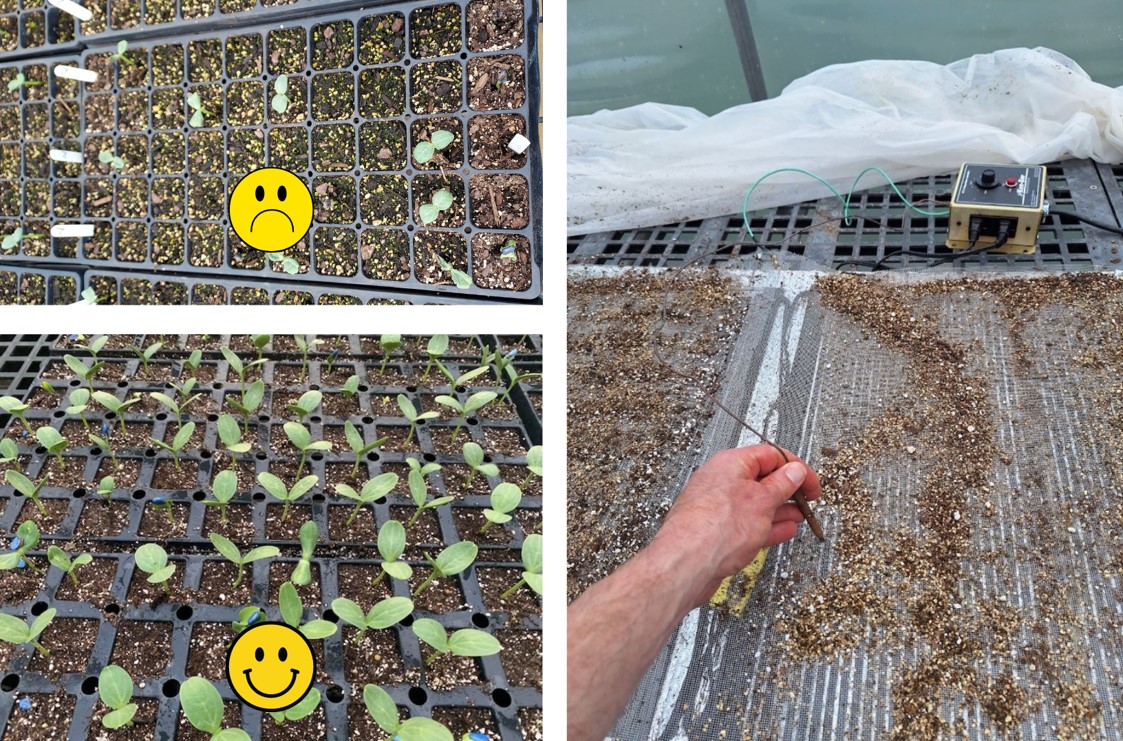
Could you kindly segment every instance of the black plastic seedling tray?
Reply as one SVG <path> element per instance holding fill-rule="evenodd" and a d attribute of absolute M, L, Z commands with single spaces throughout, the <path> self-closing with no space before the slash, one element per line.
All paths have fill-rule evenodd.
<path fill-rule="evenodd" d="M 95 558 L 113 561 L 113 575 L 108 597 L 83 603 L 55 595 L 64 585 L 62 572 L 51 568 L 42 588 L 0 609 L 27 619 L 51 606 L 59 608 L 57 619 L 96 622 L 96 636 L 83 670 L 64 673 L 57 681 L 32 667 L 34 653 L 17 648 L 0 682 L 0 730 L 17 714 L 31 712 L 59 690 L 74 699 L 67 738 L 78 741 L 96 727 L 96 675 L 110 661 L 118 632 L 139 621 L 163 626 L 171 633 L 171 656 L 160 677 L 133 677 L 144 685 L 134 697 L 156 701 L 154 738 L 175 739 L 179 711 L 178 686 L 187 677 L 191 638 L 211 623 L 228 627 L 243 604 L 207 604 L 174 598 L 164 603 L 129 602 L 130 585 L 144 583 L 130 555 L 141 542 L 161 542 L 177 565 L 183 588 L 194 591 L 208 564 L 221 562 L 205 534 L 209 482 L 228 462 L 213 452 L 218 446 L 215 422 L 225 394 L 239 396 L 239 383 L 228 379 L 228 363 L 216 349 L 205 349 L 198 390 L 206 395 L 188 409 L 203 443 L 180 455 L 185 466 L 196 466 L 194 485 L 157 489 L 157 468 L 171 463 L 152 447 L 118 448 L 119 460 L 133 462 L 138 471 L 135 480 L 120 480 L 107 506 L 90 487 L 47 487 L 41 492 L 44 503 L 63 502 L 64 511 L 56 527 L 44 528 L 40 547 L 30 555 L 45 566 L 44 549 L 78 539 Z M 541 690 L 510 681 L 500 655 L 479 660 L 477 680 L 458 687 L 433 689 L 420 669 L 423 647 L 409 628 L 416 616 L 437 618 L 447 629 L 474 627 L 506 635 L 537 635 L 541 642 L 540 610 L 516 614 L 489 605 L 481 588 L 481 571 L 499 575 L 504 584 L 518 582 L 523 528 L 541 524 L 540 480 L 530 486 L 514 519 L 496 542 L 479 538 L 461 523 L 467 515 L 488 506 L 488 496 L 469 492 L 437 510 L 434 519 L 440 542 L 411 542 L 410 547 L 430 552 L 471 535 L 481 546 L 479 560 L 457 579 L 462 600 L 460 609 L 431 614 L 419 606 L 404 622 L 388 631 L 412 680 L 381 685 L 411 714 L 438 715 L 456 709 L 490 713 L 493 738 L 518 739 L 540 722 Z M 418 387 L 385 385 L 368 375 L 381 359 L 370 351 L 377 338 L 340 337 L 328 345 L 340 351 L 329 376 L 325 361 L 310 359 L 306 382 L 291 382 L 301 357 L 283 349 L 290 338 L 274 337 L 261 375 L 268 388 L 260 415 L 250 423 L 256 453 L 239 456 L 256 473 L 293 464 L 291 454 L 275 452 L 273 440 L 288 441 L 281 428 L 289 415 L 277 412 L 276 397 L 318 387 L 325 394 L 325 403 L 306 421 L 315 438 L 350 419 L 367 438 L 406 421 L 372 413 L 375 398 L 405 393 L 419 406 L 433 408 L 432 395 L 449 392 L 463 398 L 477 389 L 451 389 L 436 370 Z M 337 448 L 308 460 L 321 485 L 295 505 L 297 521 L 312 518 L 321 529 L 313 563 L 317 574 L 321 607 L 305 598 L 305 617 L 339 621 L 327 606 L 340 594 L 340 568 L 378 564 L 373 544 L 334 530 L 353 505 L 328 492 L 333 463 L 349 469 L 354 456 Z M 287 575 L 300 551 L 295 539 L 269 538 L 267 517 L 275 517 L 275 504 L 257 484 L 241 489 L 230 506 L 252 511 L 253 544 L 276 544 L 283 553 L 278 557 L 246 566 L 254 604 L 264 607 L 268 619 L 280 620 L 274 599 L 271 601 L 270 568 L 279 568 Z M 363 683 L 349 681 L 343 631 L 322 641 L 324 678 L 315 684 L 324 698 L 314 717 L 323 718 L 325 738 L 341 740 L 356 737 L 349 732 Z M 493 453 L 501 477 L 489 481 L 511 480 L 510 469 L 526 462 L 508 441 L 523 451 L 540 441 L 537 416 L 528 425 L 513 391 L 508 407 L 496 416 L 473 418 L 460 439 L 474 440 L 490 452 L 505 446 L 511 453 Z M 26 414 L 33 427 L 81 424 L 67 415 L 65 395 L 77 385 L 61 359 L 75 339 L 45 337 L 30 353 L 44 357 L 42 372 L 33 377 L 48 380 L 63 395 L 53 399 L 35 383 L 27 397 L 35 406 Z M 120 397 L 169 389 L 168 381 L 142 379 L 138 359 L 126 359 L 120 345 L 151 343 L 156 337 L 128 337 L 99 354 L 106 362 L 105 380 L 94 380 L 94 387 Z M 394 516 L 393 508 L 413 506 L 403 486 L 406 452 L 382 449 L 361 463 L 369 476 L 391 469 L 403 476 L 403 483 L 384 500 L 365 508 L 373 526 Z M 432 420 L 418 427 L 419 446 L 407 455 L 444 464 L 448 475 L 460 455 L 441 448 L 433 438 L 454 423 L 448 419 Z M 349 370 L 364 380 L 357 394 L 359 412 L 346 417 L 327 415 L 328 399 L 340 391 L 330 382 Z M 174 337 L 163 338 L 168 349 L 151 362 L 151 375 L 178 380 L 188 348 L 207 344 Z M 85 511 L 107 508 L 126 512 L 120 531 L 104 534 L 76 532 Z M 97 481 L 108 458 L 102 450 L 83 445 L 66 452 L 71 465 L 82 465 L 86 481 Z M 0 487 L 0 530 L 13 533 L 23 508 L 34 508 L 8 486 Z M 35 481 L 55 460 L 26 436 L 14 435 L 26 455 L 25 471 Z M 164 514 L 151 509 L 156 496 L 172 501 L 181 529 L 165 538 L 145 533 L 146 522 L 162 526 Z M 138 410 L 125 412 L 126 424 L 150 424 L 157 440 L 177 424 L 173 414 Z M 397 352 L 388 367 L 404 378 L 416 375 L 421 366 L 416 342 Z M 475 367 L 469 351 L 473 344 L 495 338 L 454 337 L 462 349 L 463 366 L 451 354 L 445 364 L 455 374 Z M 241 725 L 254 737 L 274 723 L 268 716 L 241 705 Z M 439 471 L 430 478 L 433 497 L 452 491 Z M 210 676 L 228 705 L 238 702 L 223 679 Z M 393 595 L 408 596 L 410 584 L 392 581 Z M 22 428 L 18 420 L 0 418 L 0 429 Z M 407 550 L 406 560 L 420 567 L 426 562 Z M 31 699 L 32 711 L 19 709 L 20 699 Z M 508 442 L 503 446 L 488 436 L 502 434 Z M 90 413 L 91 424 L 100 425 L 101 414 Z"/>
<path fill-rule="evenodd" d="M 402 292 L 436 295 L 442 299 L 538 301 L 541 294 L 541 161 L 538 132 L 540 78 L 537 57 L 537 5 L 524 2 L 523 41 L 513 49 L 469 52 L 467 2 L 353 9 L 358 3 L 332 3 L 325 9 L 291 8 L 266 23 L 252 12 L 186 35 L 173 26 L 129 46 L 133 67 L 110 59 L 116 43 L 93 43 L 71 53 L 0 64 L 0 83 L 20 72 L 47 85 L 19 90 L 0 111 L 0 150 L 0 229 L 44 235 L 54 223 L 93 223 L 96 234 L 89 239 L 29 239 L 7 261 L 30 267 L 89 267 L 118 275 L 175 273 L 164 280 L 183 282 L 190 277 L 214 277 L 254 286 L 258 281 L 340 289 L 365 303 Z M 306 240 L 284 254 L 297 260 L 300 272 L 292 276 L 241 241 L 229 226 L 226 198 L 243 175 L 263 165 L 283 167 L 306 179 L 313 191 L 315 220 Z M 476 99 L 474 70 L 497 59 L 510 68 L 509 79 L 523 78 L 524 96 L 493 106 Z M 486 251 L 497 266 L 498 245 L 514 240 L 530 271 L 529 285 L 501 288 L 476 267 Z M 413 40 L 414 19 L 430 20 L 451 7 L 461 26 L 460 42 L 432 50 Z M 452 161 L 442 169 L 434 163 L 418 166 L 411 155 L 414 145 L 439 128 L 456 135 L 444 153 Z M 431 226 L 422 225 L 417 210 L 441 186 L 454 193 L 454 205 Z M 526 187 L 526 212 L 511 227 L 501 227 L 507 187 Z M 57 63 L 99 70 L 99 81 L 80 84 L 49 74 Z M 281 74 L 289 76 L 291 105 L 283 115 L 270 108 L 274 82 Z M 459 290 L 436 265 L 436 253 L 480 282 Z M 198 92 L 208 113 L 201 128 L 190 127 L 187 97 Z M 529 138 L 531 147 L 519 157 L 506 149 L 507 125 Z M 51 163 L 47 154 L 52 147 L 84 153 L 85 164 Z M 98 153 L 111 149 L 126 161 L 120 172 L 98 162 Z M 443 103 L 424 95 L 422 81 L 450 88 Z M 499 126 L 503 134 L 476 139 L 483 126 Z"/>
<path fill-rule="evenodd" d="M 28 305 L 53 304 L 71 304 L 79 301 L 82 288 L 82 276 L 79 271 L 55 270 L 45 270 L 28 267 L 17 267 L 10 265 L 2 265 L 0 271 L 0 303 Z"/>

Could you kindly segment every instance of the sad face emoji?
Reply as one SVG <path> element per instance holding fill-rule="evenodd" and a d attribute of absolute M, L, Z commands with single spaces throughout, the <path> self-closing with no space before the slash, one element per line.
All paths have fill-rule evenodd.
<path fill-rule="evenodd" d="M 227 658 L 227 677 L 234 692 L 246 704 L 263 711 L 280 711 L 295 705 L 306 695 L 312 685 L 315 672 L 315 662 L 311 646 L 306 638 L 296 630 L 283 623 L 263 622 L 244 630 L 231 645 Z"/>
<path fill-rule="evenodd" d="M 230 225 L 244 242 L 257 250 L 272 252 L 288 249 L 304 238 L 311 224 L 313 212 L 311 193 L 306 183 L 289 171 L 277 168 L 262 168 L 249 173 L 240 181 L 231 194 L 229 204 Z"/>

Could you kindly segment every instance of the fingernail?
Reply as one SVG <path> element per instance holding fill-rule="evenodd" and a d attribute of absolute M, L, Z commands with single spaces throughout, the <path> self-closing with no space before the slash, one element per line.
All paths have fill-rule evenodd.
<path fill-rule="evenodd" d="M 803 483 L 807 475 L 807 469 L 803 464 L 796 462 L 792 462 L 787 464 L 783 467 L 785 476 L 794 484 L 798 485 Z"/>

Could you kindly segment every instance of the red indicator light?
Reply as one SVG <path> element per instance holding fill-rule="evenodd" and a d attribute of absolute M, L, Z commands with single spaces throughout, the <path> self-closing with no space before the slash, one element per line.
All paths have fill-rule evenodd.
<path fill-rule="evenodd" d="M 1014 177 L 1009 177 L 1006 181 L 1006 185 L 1011 188 L 1015 187 L 1018 183 L 1018 179 Z"/>

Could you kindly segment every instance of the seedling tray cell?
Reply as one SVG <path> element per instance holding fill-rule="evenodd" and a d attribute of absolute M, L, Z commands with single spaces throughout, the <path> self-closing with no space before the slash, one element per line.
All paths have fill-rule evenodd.
<path fill-rule="evenodd" d="M 129 436 L 122 438 L 118 418 L 93 409 L 87 415 L 96 430 L 106 419 L 124 472 L 106 502 L 95 486 L 112 462 L 104 450 L 77 441 L 82 422 L 65 412 L 67 393 L 83 385 L 60 359 L 66 352 L 87 357 L 75 336 L 10 340 L 13 355 L 38 354 L 43 367 L 25 374 L 37 381 L 23 390 L 30 427 L 52 426 L 73 438 L 64 472 L 14 417 L 0 417 L 0 428 L 20 446 L 22 470 L 30 477 L 74 475 L 62 485 L 46 485 L 39 496 L 52 514 L 46 519 L 10 485 L 0 486 L 0 530 L 13 534 L 19 521 L 30 515 L 41 524 L 41 541 L 27 557 L 46 568 L 45 549 L 52 544 L 94 556 L 98 577 L 90 577 L 90 595 L 81 599 L 57 567 L 9 600 L 0 610 L 27 620 L 51 606 L 59 610 L 53 625 L 78 626 L 89 656 L 70 657 L 65 646 L 53 645 L 56 657 L 78 662 L 63 673 L 48 671 L 28 646 L 11 647 L 6 667 L 0 667 L 0 738 L 22 738 L 25 719 L 61 703 L 63 737 L 77 741 L 99 727 L 98 671 L 109 662 L 117 663 L 138 635 L 147 635 L 144 650 L 160 656 L 149 675 L 133 673 L 135 696 L 152 718 L 154 738 L 176 739 L 180 713 L 179 688 L 186 677 L 207 671 L 205 659 L 234 637 L 230 625 L 245 604 L 261 605 L 268 619 L 280 620 L 276 592 L 300 558 L 300 545 L 276 521 L 280 506 L 255 480 L 258 472 L 271 471 L 290 481 L 295 463 L 282 425 L 293 418 L 286 404 L 307 389 L 320 389 L 324 401 L 304 420 L 315 439 L 329 439 L 348 420 L 366 437 L 407 428 L 409 422 L 379 400 L 402 392 L 422 409 L 434 409 L 433 395 L 450 394 L 462 400 L 477 390 L 494 387 L 485 373 L 466 388 L 454 390 L 436 369 L 417 387 L 393 379 L 420 377 L 425 338 L 407 338 L 380 379 L 376 337 L 327 338 L 326 346 L 338 351 L 330 374 L 322 351 L 310 358 L 305 379 L 301 356 L 289 350 L 292 338 L 276 336 L 265 348 L 260 374 L 267 390 L 260 411 L 249 420 L 253 450 L 238 457 L 239 487 L 231 504 L 231 531 L 220 526 L 215 509 L 204 506 L 214 475 L 230 465 L 217 434 L 218 413 L 240 395 L 239 382 L 216 348 L 230 343 L 247 362 L 255 356 L 240 336 L 219 336 L 210 344 L 193 337 L 171 336 L 145 372 L 138 358 L 124 358 L 122 348 L 158 341 L 154 336 L 113 337 L 99 356 L 107 365 L 91 385 L 120 399 L 170 389 L 186 377 L 183 360 L 189 349 L 206 347 L 196 392 L 203 395 L 183 413 L 197 428 L 179 458 L 188 475 L 176 478 L 171 457 L 145 438 L 167 439 L 179 426 L 173 413 L 144 402 L 123 413 Z M 362 518 L 372 529 L 415 508 L 404 485 L 407 456 L 443 465 L 429 477 L 430 496 L 456 495 L 454 503 L 429 512 L 422 530 L 411 529 L 404 561 L 417 569 L 429 568 L 421 554 L 434 555 L 446 545 L 471 537 L 481 548 L 476 563 L 457 576 L 440 580 L 416 601 L 413 615 L 380 635 L 404 670 L 376 679 L 403 709 L 449 722 L 457 737 L 481 725 L 491 738 L 512 740 L 541 734 L 541 674 L 527 673 L 511 654 L 466 660 L 472 679 L 448 683 L 439 671 L 421 666 L 429 652 L 409 627 L 417 617 L 432 617 L 448 629 L 481 628 L 519 645 L 541 646 L 541 604 L 526 587 L 504 602 L 495 595 L 521 578 L 520 549 L 528 529 L 541 527 L 541 481 L 534 476 L 510 522 L 483 536 L 477 531 L 488 490 L 502 481 L 523 482 L 526 449 L 540 442 L 540 432 L 526 424 L 514 390 L 497 415 L 474 415 L 462 429 L 459 442 L 477 441 L 502 473 L 479 487 L 464 488 L 461 455 L 442 441 L 455 423 L 448 415 L 418 425 L 416 442 L 407 449 L 389 443 L 360 462 L 358 483 L 389 469 L 404 479 L 387 497 L 361 509 Z M 336 596 L 356 597 L 357 575 L 379 570 L 376 545 L 342 524 L 353 505 L 327 485 L 353 466 L 354 456 L 339 447 L 309 456 L 307 467 L 321 482 L 292 506 L 291 523 L 312 519 L 321 531 L 313 556 L 313 584 L 298 588 L 305 606 L 304 619 L 322 618 L 345 626 L 329 607 Z M 321 660 L 315 685 L 323 698 L 307 737 L 341 741 L 369 731 L 361 695 L 372 661 L 343 642 L 352 628 L 313 643 Z M 227 533 L 244 552 L 255 545 L 276 544 L 281 555 L 246 565 L 242 592 L 219 576 L 233 567 L 216 553 L 208 538 L 214 530 Z M 176 567 L 168 600 L 137 569 L 131 553 L 143 542 L 160 542 Z M 454 377 L 475 367 L 471 354 L 494 337 L 451 337 L 461 355 L 442 360 Z M 240 705 L 240 725 L 254 738 L 268 738 L 274 720 Z M 345 369 L 361 376 L 352 406 L 339 401 Z M 413 583 L 387 580 L 385 596 L 409 596 Z M 222 676 L 209 676 L 229 707 L 238 703 Z M 152 508 L 157 496 L 173 504 L 175 526 L 167 527 L 166 512 Z M 30 570 L 0 572 L 4 578 L 32 578 Z M 61 396 L 38 386 L 45 379 Z M 526 338 L 529 347 L 540 348 L 538 338 Z M 445 589 L 456 601 L 443 604 Z"/>

